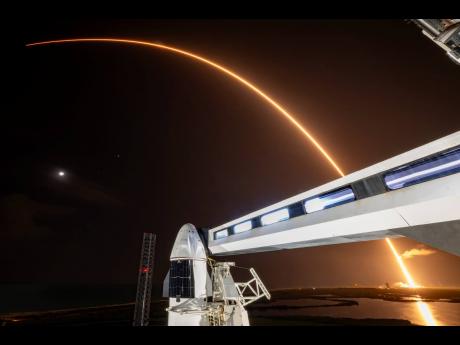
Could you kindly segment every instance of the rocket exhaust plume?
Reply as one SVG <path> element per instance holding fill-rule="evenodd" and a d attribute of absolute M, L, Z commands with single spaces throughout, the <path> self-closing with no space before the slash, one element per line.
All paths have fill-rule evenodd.
<path fill-rule="evenodd" d="M 398 253 L 396 249 L 390 239 L 386 237 L 386 241 L 391 250 L 407 281 L 408 287 L 413 288 L 421 287 L 416 284 L 406 267 L 401 257 Z M 424 320 L 426 325 L 431 326 L 437 326 L 438 324 L 434 318 L 428 305 L 420 300 L 420 298 L 416 302 L 420 313 Z"/>
<path fill-rule="evenodd" d="M 68 39 L 45 41 L 26 44 L 27 47 L 55 44 L 86 42 L 95 42 L 118 43 L 145 46 L 153 48 L 165 50 L 174 53 L 193 59 L 208 65 L 231 77 L 239 82 L 255 93 L 263 99 L 294 125 L 323 156 L 342 178 L 344 174 L 337 164 L 328 153 L 310 133 L 286 110 L 283 107 L 255 85 L 231 70 L 213 61 L 191 52 L 167 45 L 145 41 L 114 38 L 76 38 L 74 39 Z M 390 240 L 387 237 L 386 240 L 398 263 L 410 287 L 417 287 L 411 276 Z M 421 314 L 422 314 L 427 324 L 432 325 L 436 325 L 436 321 L 434 320 L 428 306 L 419 300 L 417 303 Z"/>
<path fill-rule="evenodd" d="M 414 288 L 418 287 L 417 285 L 411 276 L 404 263 L 399 255 L 396 250 L 390 239 L 386 238 L 385 240 L 393 253 L 397 262 L 401 269 L 408 283 L 409 287 Z"/>
<path fill-rule="evenodd" d="M 433 254 L 437 253 L 436 252 L 435 250 L 423 248 L 414 248 L 404 252 L 401 256 L 405 259 L 410 259 L 416 256 L 425 256 Z"/>
<path fill-rule="evenodd" d="M 258 87 L 236 73 L 221 65 L 213 61 L 191 52 L 174 47 L 152 42 L 126 39 L 110 38 L 77 38 L 73 39 L 67 39 L 38 42 L 26 44 L 27 47 L 55 44 L 82 42 L 95 42 L 118 43 L 145 46 L 153 48 L 160 49 L 179 54 L 206 64 L 216 69 L 238 81 L 262 98 L 274 108 L 282 115 L 288 119 L 303 135 L 317 148 L 324 157 L 341 176 L 344 176 L 344 174 L 337 164 L 315 138 L 286 110 Z"/>

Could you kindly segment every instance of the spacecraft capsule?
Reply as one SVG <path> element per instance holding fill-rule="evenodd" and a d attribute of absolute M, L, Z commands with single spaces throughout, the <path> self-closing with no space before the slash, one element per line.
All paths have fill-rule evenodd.
<path fill-rule="evenodd" d="M 205 313 L 207 297 L 212 295 L 211 281 L 207 269 L 207 256 L 205 247 L 199 234 L 194 225 L 190 224 L 185 224 L 180 229 L 174 243 L 170 258 L 170 269 L 163 285 L 163 297 L 169 297 L 168 320 L 168 325 L 203 325 L 207 323 L 207 318 Z"/>

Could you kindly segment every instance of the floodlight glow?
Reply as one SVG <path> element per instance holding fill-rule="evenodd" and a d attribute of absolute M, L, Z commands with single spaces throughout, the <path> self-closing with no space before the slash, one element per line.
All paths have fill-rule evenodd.
<path fill-rule="evenodd" d="M 233 228 L 234 233 L 240 233 L 252 229 L 252 221 L 250 220 L 236 225 Z"/>
<path fill-rule="evenodd" d="M 289 209 L 285 208 L 267 214 L 261 217 L 261 222 L 263 226 L 279 222 L 285 220 L 289 219 Z"/>

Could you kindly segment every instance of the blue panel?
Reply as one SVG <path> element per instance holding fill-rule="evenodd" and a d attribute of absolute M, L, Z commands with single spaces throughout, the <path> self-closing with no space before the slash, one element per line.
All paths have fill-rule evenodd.
<path fill-rule="evenodd" d="M 215 240 L 227 237 L 229 235 L 228 230 L 229 229 L 223 229 L 225 230 L 221 230 L 214 233 L 214 240 Z"/>
<path fill-rule="evenodd" d="M 284 208 L 279 210 L 266 214 L 261 217 L 261 222 L 263 226 L 268 225 L 289 219 L 290 217 L 288 208 Z"/>
<path fill-rule="evenodd" d="M 423 182 L 460 172 L 460 148 L 423 161 L 418 163 L 416 163 L 389 173 L 384 176 L 384 180 L 387 187 L 392 190 L 398 189 Z"/>
<path fill-rule="evenodd" d="M 233 233 L 240 233 L 246 231 L 251 230 L 253 226 L 252 224 L 252 220 L 249 220 L 242 223 L 238 224 L 233 227 Z"/>
<path fill-rule="evenodd" d="M 349 188 L 344 188 L 336 191 L 327 193 L 311 199 L 306 200 L 304 203 L 305 211 L 308 213 L 319 211 L 324 209 L 336 206 L 355 200 L 355 195 L 352 189 L 348 187 Z"/>

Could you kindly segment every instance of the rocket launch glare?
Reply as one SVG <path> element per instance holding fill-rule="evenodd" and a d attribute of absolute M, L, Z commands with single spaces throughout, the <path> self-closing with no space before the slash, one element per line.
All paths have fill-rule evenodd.
<path fill-rule="evenodd" d="M 206 64 L 218 70 L 235 79 L 257 94 L 267 102 L 281 114 L 289 120 L 320 152 L 338 173 L 342 176 L 344 176 L 344 174 L 337 164 L 320 144 L 292 115 L 263 91 L 247 80 L 236 73 L 219 64 L 201 56 L 188 51 L 171 46 L 145 41 L 132 40 L 128 39 L 108 38 L 77 38 L 73 39 L 68 39 L 45 41 L 26 44 L 27 47 L 55 44 L 82 42 L 100 42 L 119 43 L 145 46 L 165 50 L 188 57 Z"/>
<path fill-rule="evenodd" d="M 414 288 L 418 287 L 411 276 L 398 253 L 397 252 L 390 239 L 386 238 L 385 240 L 393 253 L 397 262 L 401 269 L 408 283 L 409 287 Z"/>
<path fill-rule="evenodd" d="M 401 257 L 396 250 L 393 244 L 389 238 L 385 238 L 385 239 L 393 254 L 405 277 L 410 288 L 416 288 L 421 286 L 416 284 L 406 267 Z M 424 302 L 418 299 L 416 302 L 420 313 L 424 320 L 426 325 L 431 326 L 437 326 L 438 324 L 434 318 L 428 305 Z"/>
<path fill-rule="evenodd" d="M 80 42 L 95 42 L 118 43 L 145 46 L 160 49 L 179 54 L 206 64 L 216 69 L 238 81 L 263 99 L 268 103 L 295 126 L 323 156 L 338 173 L 342 178 L 344 174 L 337 164 L 328 153 L 320 144 L 291 114 L 264 92 L 256 86 L 236 73 L 219 64 L 201 56 L 188 51 L 171 46 L 145 41 L 132 40 L 128 39 L 108 38 L 77 38 L 73 39 L 68 39 L 45 41 L 26 44 L 27 47 L 55 44 L 73 43 Z M 410 287 L 414 288 L 418 287 L 397 252 L 390 239 L 386 238 L 387 243 L 394 255 L 398 264 Z M 421 301 L 417 301 L 417 306 L 427 325 L 438 325 L 432 315 L 428 305 Z"/>

